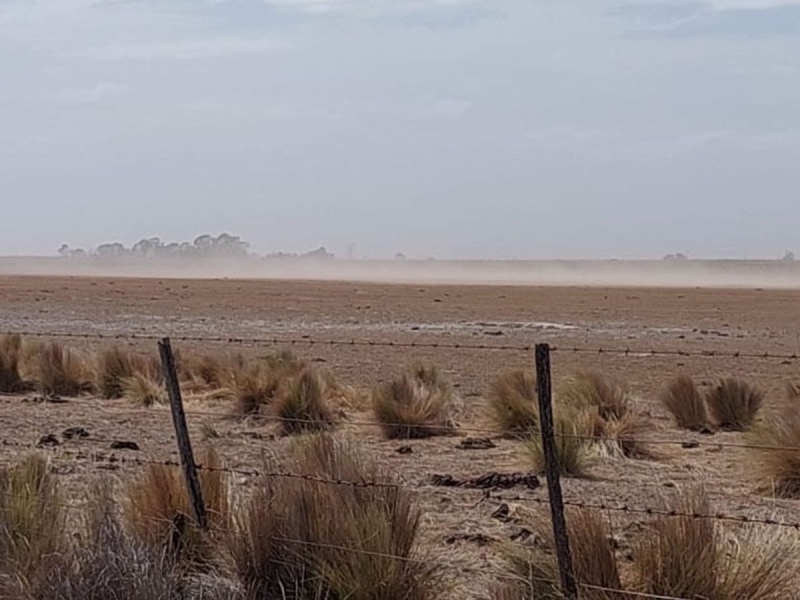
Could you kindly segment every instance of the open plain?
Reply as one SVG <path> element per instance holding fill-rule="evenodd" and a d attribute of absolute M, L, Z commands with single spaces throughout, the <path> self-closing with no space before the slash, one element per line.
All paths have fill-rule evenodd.
<path fill-rule="evenodd" d="M 762 417 L 773 413 L 785 403 L 785 385 L 800 376 L 800 290 L 416 285 L 299 281 L 103 278 L 7 276 L 0 278 L 0 331 L 25 333 L 24 339 L 48 339 L 48 334 L 69 334 L 63 344 L 89 350 L 118 343 L 141 353 L 156 354 L 156 337 L 170 336 L 183 356 L 241 353 L 253 360 L 279 348 L 289 348 L 299 357 L 331 373 L 364 401 L 340 405 L 336 436 L 349 437 L 390 467 L 402 483 L 413 486 L 424 511 L 420 552 L 448 570 L 448 598 L 484 598 L 504 567 L 501 546 L 530 536 L 528 519 L 547 519 L 546 489 L 470 490 L 429 486 L 433 474 L 448 474 L 460 478 L 531 470 L 521 443 L 497 435 L 486 415 L 486 393 L 495 375 L 512 368 L 534 369 L 532 345 L 543 341 L 554 345 L 553 374 L 556 391 L 563 379 L 579 371 L 597 371 L 629 385 L 635 409 L 653 425 L 646 434 L 655 458 L 642 460 L 598 456 L 592 461 L 589 478 L 563 480 L 566 501 L 604 506 L 623 563 L 629 559 L 631 541 L 643 532 L 648 516 L 636 510 L 661 507 L 680 486 L 703 485 L 710 494 L 714 511 L 732 517 L 750 517 L 800 523 L 800 501 L 775 498 L 759 486 L 759 454 L 747 446 L 747 433 L 723 432 L 706 435 L 679 430 L 657 399 L 669 380 L 681 372 L 694 377 L 703 390 L 721 377 L 737 376 L 761 387 L 767 395 Z M 60 443 L 45 450 L 71 499 L 78 503 L 89 480 L 108 473 L 125 481 L 135 476 L 142 466 L 129 460 L 175 460 L 177 456 L 169 410 L 165 406 L 141 407 L 124 400 L 102 400 L 87 396 L 55 403 L 26 394 L 0 397 L 0 463 L 9 464 L 51 433 Z M 456 435 L 404 442 L 384 440 L 369 411 L 367 391 L 419 361 L 439 366 L 454 386 L 457 394 Z M 196 449 L 212 443 L 235 472 L 232 483 L 245 489 L 252 481 L 245 471 L 260 468 L 265 454 L 280 460 L 293 440 L 275 435 L 273 426 L 229 420 L 227 401 L 187 394 L 187 418 Z M 467 450 L 459 446 L 465 437 L 492 438 L 493 448 Z M 62 431 L 82 426 L 89 437 L 63 440 Z M 110 450 L 113 441 L 134 441 L 141 450 Z M 499 520 L 496 511 L 506 503 L 510 515 Z"/>

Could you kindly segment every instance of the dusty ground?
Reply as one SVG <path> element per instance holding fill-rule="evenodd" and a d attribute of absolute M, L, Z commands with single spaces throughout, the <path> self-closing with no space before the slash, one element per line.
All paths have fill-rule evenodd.
<path fill-rule="evenodd" d="M 496 449 L 467 451 L 457 448 L 463 436 L 492 436 L 483 414 L 484 397 L 491 378 L 507 367 L 533 368 L 532 353 L 519 350 L 423 349 L 324 345 L 325 340 L 367 340 L 524 346 L 545 341 L 563 348 L 552 356 L 555 382 L 577 370 L 596 369 L 629 383 L 640 410 L 651 415 L 655 430 L 649 435 L 661 459 L 652 461 L 597 459 L 590 480 L 565 480 L 565 496 L 571 501 L 657 507 L 680 483 L 695 482 L 708 486 L 718 512 L 800 522 L 800 502 L 776 500 L 756 492 L 752 451 L 717 445 L 747 441 L 743 434 L 700 436 L 677 430 L 657 403 L 658 392 L 675 373 L 686 372 L 707 384 L 726 374 L 747 378 L 767 390 L 767 411 L 781 404 L 785 382 L 800 379 L 799 361 L 780 358 L 739 358 L 623 355 L 569 352 L 572 346 L 611 349 L 709 351 L 785 354 L 800 352 L 800 291 L 681 289 L 631 289 L 399 285 L 306 282 L 4 277 L 0 279 L 0 331 L 213 336 L 298 339 L 294 352 L 331 370 L 342 381 L 360 387 L 373 386 L 412 362 L 429 361 L 442 367 L 457 387 L 462 404 L 459 436 L 411 443 L 413 454 L 397 454 L 399 443 L 382 441 L 376 428 L 362 424 L 370 414 L 351 412 L 337 434 L 355 439 L 388 464 L 410 485 L 424 486 L 433 472 L 463 476 L 526 470 L 525 458 L 518 443 L 495 438 Z M 81 398 L 62 404 L 39 403 L 24 397 L 1 397 L 0 402 L 0 444 L 33 444 L 43 435 L 79 425 L 89 430 L 90 438 L 67 441 L 53 451 L 56 468 L 75 499 L 89 478 L 108 471 L 106 462 L 91 462 L 90 455 L 166 459 L 176 458 L 168 411 L 164 408 L 140 409 L 124 402 Z M 434 559 L 454 565 L 452 598 L 484 598 L 493 574 L 485 568 L 502 566 L 496 546 L 520 531 L 520 524 L 490 517 L 507 496 L 513 512 L 539 511 L 535 499 L 546 499 L 546 490 L 483 493 L 423 487 L 418 492 L 425 511 L 424 548 Z M 290 440 L 271 438 L 269 427 L 244 426 L 223 419 L 224 405 L 192 400 L 188 407 L 190 428 L 197 445 L 203 446 L 202 425 L 210 424 L 222 434 L 215 443 L 231 467 L 259 468 L 264 452 L 280 457 Z M 272 349 L 268 345 L 174 342 L 181 351 L 214 353 L 241 350 L 255 357 Z M 608 512 L 615 533 L 623 540 L 640 530 L 642 516 Z M 142 451 L 110 451 L 111 440 L 136 440 Z M 27 450 L 16 445 L 0 446 L 0 462 L 5 463 Z M 449 539 L 454 534 L 483 534 L 486 544 Z M 113 473 L 123 479 L 133 477 L 139 468 L 122 463 Z M 140 351 L 155 351 L 155 341 L 125 341 Z M 90 347 L 109 342 L 75 339 L 67 342 Z M 703 445 L 685 450 L 679 442 L 699 438 Z M 237 475 L 236 484 L 247 485 L 250 478 Z M 85 460 L 72 456 L 82 450 Z"/>

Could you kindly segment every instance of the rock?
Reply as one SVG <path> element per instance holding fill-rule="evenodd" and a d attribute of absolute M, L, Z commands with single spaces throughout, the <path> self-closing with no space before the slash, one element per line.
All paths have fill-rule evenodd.
<path fill-rule="evenodd" d="M 450 475 L 435 474 L 431 476 L 431 485 L 442 487 L 461 487 L 473 489 L 482 489 L 486 490 L 497 489 L 509 489 L 515 487 L 526 487 L 529 489 L 537 489 L 540 485 L 538 477 L 533 474 L 514 473 L 506 474 L 495 472 L 491 472 L 480 476 L 464 480 L 460 480 Z"/>
<path fill-rule="evenodd" d="M 88 430 L 82 427 L 71 427 L 66 429 L 62 432 L 62 436 L 66 439 L 82 438 L 86 438 L 90 436 Z"/>
<path fill-rule="evenodd" d="M 41 437 L 37 443 L 37 447 L 52 447 L 60 445 L 58 438 L 53 434 L 48 434 Z"/>
<path fill-rule="evenodd" d="M 496 446 L 492 440 L 488 438 L 474 438 L 468 437 L 461 440 L 457 448 L 468 450 L 484 450 L 496 448 Z"/>
<path fill-rule="evenodd" d="M 491 518 L 493 518 L 505 522 L 509 521 L 510 513 L 510 509 L 509 504 L 503 503 L 491 514 Z"/>
<path fill-rule="evenodd" d="M 413 450 L 412 446 L 405 445 L 400 447 L 396 449 L 396 452 L 403 455 L 412 454 Z"/>
<path fill-rule="evenodd" d="M 709 426 L 705 426 L 700 429 L 698 433 L 702 434 L 703 435 L 714 435 L 715 431 L 710 427 Z"/>
<path fill-rule="evenodd" d="M 116 450 L 132 450 L 136 451 L 140 450 L 140 449 L 137 443 L 132 441 L 122 441 L 116 440 L 111 443 L 111 449 Z"/>

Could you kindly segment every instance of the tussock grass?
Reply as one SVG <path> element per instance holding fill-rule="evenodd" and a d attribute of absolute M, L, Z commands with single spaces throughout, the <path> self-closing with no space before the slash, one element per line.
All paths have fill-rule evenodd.
<path fill-rule="evenodd" d="M 561 475 L 573 477 L 586 477 L 589 465 L 589 448 L 590 442 L 587 438 L 592 430 L 594 421 L 592 413 L 566 409 L 561 409 L 554 414 L 554 423 L 555 445 L 559 471 Z M 526 442 L 525 447 L 534 470 L 538 473 L 544 473 L 546 464 L 541 434 L 536 432 Z"/>
<path fill-rule="evenodd" d="M 800 410 L 790 404 L 783 408 L 778 414 L 771 416 L 754 428 L 750 435 L 750 439 L 754 447 L 751 452 L 756 473 L 760 473 L 762 487 L 770 493 L 781 497 L 800 498 Z"/>
<path fill-rule="evenodd" d="M 137 404 L 148 407 L 157 404 L 164 404 L 168 403 L 168 396 L 163 384 L 151 378 L 145 374 L 136 372 L 131 377 L 127 377 L 122 380 L 123 397 Z"/>
<path fill-rule="evenodd" d="M 577 408 L 592 407 L 596 409 L 600 418 L 607 421 L 621 419 L 629 414 L 629 395 L 627 389 L 620 383 L 609 379 L 599 373 L 593 372 L 581 372 L 568 379 L 560 390 L 559 399 L 568 405 Z"/>
<path fill-rule="evenodd" d="M 716 424 L 722 429 L 732 431 L 743 431 L 748 429 L 752 426 L 763 403 L 764 393 L 757 388 L 742 380 L 728 378 L 720 381 L 708 394 L 706 399 L 709 410 Z"/>
<path fill-rule="evenodd" d="M 43 568 L 62 553 L 66 545 L 64 500 L 55 477 L 49 472 L 47 460 L 38 455 L 30 455 L 14 466 L 0 472 L 0 580 L 5 573 L 12 578 L 25 583 L 35 576 L 37 570 Z"/>
<path fill-rule="evenodd" d="M 35 370 L 37 386 L 41 393 L 65 396 L 77 396 L 82 392 L 89 391 L 92 386 L 85 363 L 75 350 L 67 348 L 56 342 L 50 342 L 39 347 L 36 356 Z"/>
<path fill-rule="evenodd" d="M 23 390 L 24 383 L 20 374 L 20 362 L 22 346 L 22 341 L 20 335 L 4 335 L 0 337 L 0 392 L 7 393 L 15 393 Z"/>
<path fill-rule="evenodd" d="M 489 392 L 488 401 L 489 415 L 495 427 L 505 434 L 516 437 L 529 435 L 539 429 L 538 402 L 536 392 L 536 380 L 534 375 L 524 370 L 514 370 L 502 373 L 492 382 Z"/>
<path fill-rule="evenodd" d="M 227 531 L 230 520 L 229 484 L 225 471 L 199 470 L 198 475 L 209 522 L 209 531 L 201 531 L 195 522 L 184 479 L 179 468 L 163 465 L 149 465 L 143 474 L 127 487 L 125 502 L 125 517 L 127 527 L 134 537 L 148 548 L 164 553 L 172 559 L 193 567 L 201 567 L 207 565 L 213 560 L 218 536 Z M 200 464 L 214 468 L 221 466 L 219 459 L 214 449 L 208 449 Z"/>
<path fill-rule="evenodd" d="M 146 372 L 147 367 L 140 358 L 135 356 L 127 350 L 117 346 L 101 350 L 97 358 L 96 379 L 96 388 L 102 397 L 108 399 L 114 399 L 123 397 L 125 389 L 125 381 L 133 377 L 138 373 Z"/>
<path fill-rule="evenodd" d="M 261 365 L 254 365 L 233 374 L 233 381 L 230 394 L 233 398 L 234 404 L 232 411 L 232 416 L 239 419 L 256 418 L 265 416 L 286 383 L 278 373 Z"/>
<path fill-rule="evenodd" d="M 678 516 L 664 516 L 656 519 L 649 534 L 641 536 L 634 548 L 634 563 L 639 590 L 644 593 L 691 598 L 713 598 L 717 600 L 776 600 L 786 598 L 788 590 L 796 589 L 797 579 L 794 556 L 797 550 L 796 540 L 778 532 L 750 528 L 738 537 L 723 531 L 715 520 Z M 707 495 L 700 490 L 682 491 L 672 508 L 683 514 L 712 514 Z"/>
<path fill-rule="evenodd" d="M 275 404 L 275 413 L 279 420 L 280 430 L 283 435 L 291 435 L 316 431 L 322 431 L 332 428 L 334 424 L 334 417 L 328 403 L 323 382 L 318 374 L 310 368 L 305 368 L 292 382 L 287 392 L 278 399 Z"/>
<path fill-rule="evenodd" d="M 672 380 L 660 398 L 662 404 L 672 415 L 678 427 L 698 432 L 709 427 L 709 419 L 706 404 L 693 380 L 684 374 Z"/>
<path fill-rule="evenodd" d="M 421 516 L 409 491 L 399 486 L 363 487 L 328 485 L 292 478 L 264 478 L 257 485 L 250 499 L 235 513 L 235 529 L 227 541 L 232 564 L 248 598 L 347 598 L 351 600 L 427 600 L 435 597 L 436 572 L 424 563 L 413 560 Z M 297 447 L 289 471 L 314 477 L 391 484 L 388 472 L 347 444 L 323 434 L 306 439 Z"/>
<path fill-rule="evenodd" d="M 435 367 L 421 366 L 403 374 L 373 391 L 372 404 L 373 412 L 387 439 L 417 439 L 453 433 L 454 428 L 450 419 L 453 399 L 452 389 Z"/>

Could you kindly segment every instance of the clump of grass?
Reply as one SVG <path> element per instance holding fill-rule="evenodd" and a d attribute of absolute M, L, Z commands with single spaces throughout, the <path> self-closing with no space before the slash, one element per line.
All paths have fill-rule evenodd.
<path fill-rule="evenodd" d="M 277 398 L 281 390 L 286 384 L 276 372 L 262 365 L 254 365 L 233 374 L 232 388 L 230 392 L 234 401 L 232 416 L 241 419 L 263 417 Z"/>
<path fill-rule="evenodd" d="M 682 375 L 673 379 L 660 398 L 662 404 L 672 415 L 679 428 L 695 431 L 701 431 L 709 428 L 709 419 L 706 404 L 695 383 L 690 377 Z"/>
<path fill-rule="evenodd" d="M 144 474 L 129 485 L 126 491 L 125 514 L 127 527 L 136 539 L 147 547 L 165 553 L 171 558 L 193 567 L 201 567 L 209 564 L 215 556 L 215 548 L 218 537 L 226 531 L 230 522 L 229 497 L 229 484 L 225 471 L 219 470 L 220 462 L 214 449 L 208 449 L 201 464 L 209 469 L 200 469 L 198 475 L 209 522 L 209 530 L 203 531 L 196 524 L 183 477 L 179 469 L 171 466 L 157 464 L 149 465 Z"/>
<path fill-rule="evenodd" d="M 0 574 L 5 573 L 23 582 L 27 581 L 64 550 L 66 541 L 64 501 L 55 478 L 49 471 L 47 461 L 39 455 L 30 455 L 15 465 L 0 472 Z"/>
<path fill-rule="evenodd" d="M 539 420 L 536 390 L 536 380 L 534 375 L 524 370 L 513 370 L 501 374 L 492 382 L 489 392 L 489 402 L 488 406 L 491 419 L 496 427 L 502 432 L 508 435 L 517 437 L 527 435 L 538 430 Z"/>
<path fill-rule="evenodd" d="M 762 476 L 764 488 L 772 494 L 783 497 L 800 498 L 800 411 L 789 403 L 777 415 L 771 416 L 755 428 L 751 434 L 753 448 L 752 452 L 756 467 L 755 471 Z"/>
<path fill-rule="evenodd" d="M 700 490 L 682 491 L 672 508 L 682 516 L 664 516 L 656 519 L 650 533 L 641 537 L 634 547 L 634 565 L 639 589 L 642 593 L 689 598 L 713 598 L 717 600 L 778 600 L 786 597 L 787 590 L 796 589 L 797 579 L 793 555 L 796 550 L 796 543 L 789 545 L 787 537 L 771 532 L 768 537 L 754 535 L 754 530 L 748 531 L 742 540 L 725 534 L 714 519 L 695 518 L 690 515 L 712 514 L 707 495 Z"/>
<path fill-rule="evenodd" d="M 15 393 L 21 391 L 24 387 L 24 383 L 20 374 L 20 358 L 22 346 L 22 341 L 20 335 L 4 335 L 0 337 L 0 392 L 7 393 Z"/>
<path fill-rule="evenodd" d="M 374 414 L 382 429 L 385 437 L 389 439 L 416 439 L 452 433 L 454 428 L 450 419 L 453 396 L 452 389 L 436 368 L 431 366 L 415 368 L 373 391 L 372 404 Z"/>
<path fill-rule="evenodd" d="M 123 397 L 137 404 L 148 407 L 157 404 L 166 404 L 169 400 L 164 386 L 157 381 L 142 373 L 136 372 L 131 377 L 127 377 L 122 380 Z"/>
<path fill-rule="evenodd" d="M 598 373 L 592 372 L 581 372 L 566 381 L 559 395 L 559 399 L 568 405 L 578 408 L 587 407 L 595 408 L 600 418 L 607 421 L 621 419 L 629 414 L 629 394 L 626 388 L 618 382 L 609 379 Z"/>
<path fill-rule="evenodd" d="M 420 523 L 420 513 L 409 490 L 391 485 L 389 472 L 348 444 L 324 435 L 311 437 L 298 446 L 289 470 L 300 475 L 330 479 L 374 483 L 378 486 L 323 485 L 299 478 L 265 478 L 257 484 L 251 497 L 235 515 L 235 527 L 227 542 L 232 565 L 248 598 L 278 598 L 286 596 L 308 598 L 347 598 L 351 600 L 427 600 L 435 597 L 436 572 L 416 557 L 416 540 Z"/>
<path fill-rule="evenodd" d="M 593 422 L 591 413 L 572 410 L 563 409 L 556 412 L 553 419 L 557 465 L 560 475 L 575 477 L 583 477 L 587 475 L 589 438 Z M 538 473 L 544 473 L 546 465 L 543 443 L 541 433 L 534 433 L 526 443 L 526 448 L 534 470 Z"/>
<path fill-rule="evenodd" d="M 764 393 L 757 388 L 742 380 L 727 378 L 719 382 L 708 394 L 706 399 L 709 410 L 716 424 L 722 429 L 732 431 L 743 431 L 748 429 L 752 426 L 763 403 Z"/>
<path fill-rule="evenodd" d="M 587 509 L 577 509 L 567 512 L 567 525 L 573 564 L 573 571 L 576 581 L 583 585 L 579 588 L 581 600 L 621 600 L 628 597 L 622 590 L 618 564 L 610 531 L 601 514 Z M 561 599 L 558 565 L 555 556 L 555 544 L 549 519 L 529 525 L 544 542 L 544 547 L 525 547 L 509 546 L 504 550 L 509 563 L 509 576 L 519 578 L 520 584 L 508 586 L 499 590 L 493 597 L 499 600 L 504 598 L 525 600 L 544 599 L 551 600 Z M 606 590 L 595 589 L 591 585 Z"/>
<path fill-rule="evenodd" d="M 291 435 L 315 431 L 323 431 L 331 428 L 334 424 L 334 417 L 324 393 L 323 383 L 319 375 L 310 368 L 305 368 L 292 382 L 287 392 L 278 399 L 275 404 L 275 413 L 280 421 L 280 430 L 283 435 Z"/>
<path fill-rule="evenodd" d="M 52 342 L 39 347 L 36 357 L 36 374 L 37 384 L 41 393 L 64 396 L 76 396 L 82 392 L 91 389 L 91 383 L 87 377 L 85 365 L 81 358 L 73 349 L 67 348 L 56 342 Z"/>
<path fill-rule="evenodd" d="M 114 346 L 101 351 L 98 357 L 96 376 L 96 388 L 102 397 L 108 399 L 114 399 L 123 397 L 125 390 L 125 381 L 133 377 L 138 373 L 145 370 L 144 364 L 128 351 L 118 346 Z"/>
<path fill-rule="evenodd" d="M 635 459 L 653 459 L 658 457 L 643 440 L 643 436 L 651 429 L 651 423 L 640 415 L 630 412 L 620 418 L 602 422 L 602 444 L 610 454 Z"/>

